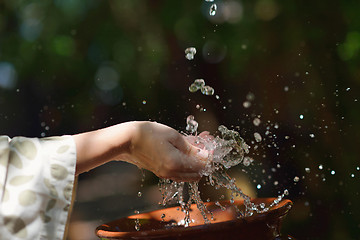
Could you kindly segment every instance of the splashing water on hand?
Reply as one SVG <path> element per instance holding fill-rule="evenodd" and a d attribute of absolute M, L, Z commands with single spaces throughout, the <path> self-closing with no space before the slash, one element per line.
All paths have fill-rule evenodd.
<path fill-rule="evenodd" d="M 249 153 L 249 147 L 237 131 L 227 129 L 224 125 L 217 127 L 222 136 L 213 137 L 208 135 L 197 135 L 197 130 L 198 124 L 191 114 L 187 119 L 187 125 L 186 130 L 191 134 L 195 134 L 195 140 L 194 145 L 209 152 L 209 161 L 204 169 L 199 173 L 203 176 L 206 176 L 209 183 L 217 189 L 221 187 L 225 188 L 231 191 L 231 196 L 230 203 L 234 203 L 234 196 L 238 196 L 244 199 L 245 210 L 241 211 L 234 205 L 238 214 L 238 218 L 250 216 L 254 213 L 263 213 L 269 211 L 270 208 L 276 205 L 289 193 L 286 189 L 283 194 L 278 196 L 268 207 L 263 204 L 257 204 L 252 203 L 250 197 L 243 193 L 241 189 L 236 186 L 235 181 L 226 172 L 226 170 L 241 163 L 245 166 L 249 166 L 253 161 L 253 159 L 244 155 Z M 200 211 L 204 219 L 205 225 L 211 222 L 207 216 L 207 214 L 213 215 L 206 207 L 200 196 L 200 194 L 198 182 L 178 182 L 167 179 L 161 179 L 159 182 L 159 188 L 163 199 L 161 203 L 164 206 L 170 202 L 176 201 L 180 206 L 185 215 L 184 221 L 177 224 L 188 227 L 191 223 L 190 212 L 190 206 L 194 202 Z M 187 188 L 189 197 L 185 200 L 184 193 Z M 219 202 L 218 206 L 223 209 Z"/>

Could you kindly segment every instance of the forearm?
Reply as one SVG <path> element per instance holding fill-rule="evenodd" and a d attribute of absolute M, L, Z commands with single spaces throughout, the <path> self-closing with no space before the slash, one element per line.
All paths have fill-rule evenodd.
<path fill-rule="evenodd" d="M 78 134 L 73 136 L 76 144 L 77 156 L 76 171 L 76 175 L 90 170 L 107 162 L 114 160 L 119 160 L 120 156 L 127 153 L 131 142 L 131 137 L 133 133 L 134 126 L 134 122 L 128 122 L 105 128 L 94 131 Z"/>

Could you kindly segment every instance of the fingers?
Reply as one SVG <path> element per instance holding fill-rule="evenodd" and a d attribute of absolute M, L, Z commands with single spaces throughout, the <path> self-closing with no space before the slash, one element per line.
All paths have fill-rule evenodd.
<path fill-rule="evenodd" d="M 191 151 L 191 144 L 187 141 L 186 141 L 185 137 L 183 137 L 180 133 L 176 132 L 176 134 L 174 133 L 171 137 L 170 135 L 169 141 L 172 145 L 180 151 L 187 154 Z"/>
<path fill-rule="evenodd" d="M 185 155 L 186 158 L 193 157 L 200 161 L 207 162 L 209 157 L 209 153 L 208 151 L 193 145 L 188 140 L 187 142 L 187 137 L 185 137 L 179 134 L 179 137 L 175 139 L 174 138 L 171 142 L 172 145 Z M 189 161 L 188 159 L 187 162 Z M 205 163 L 200 163 L 203 164 Z"/>
<path fill-rule="evenodd" d="M 142 124 L 141 133 L 137 143 L 139 145 L 136 151 L 132 153 L 132 157 L 138 159 L 137 164 L 155 173 L 157 176 L 178 181 L 198 181 L 201 177 L 201 173 L 208 162 L 209 156 L 209 152 L 191 144 L 186 137 L 169 127 L 158 123 L 148 123 L 146 124 Z M 208 135 L 206 131 L 205 133 L 201 133 L 204 137 Z M 193 142 L 195 143 L 195 137 Z"/>
<path fill-rule="evenodd" d="M 183 173 L 179 175 L 174 175 L 169 178 L 170 179 L 174 181 L 183 182 L 199 181 L 201 178 L 202 177 L 201 174 L 197 173 Z"/>

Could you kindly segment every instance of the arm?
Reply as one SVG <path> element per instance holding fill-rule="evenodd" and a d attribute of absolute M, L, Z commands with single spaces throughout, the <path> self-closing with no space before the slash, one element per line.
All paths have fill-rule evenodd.
<path fill-rule="evenodd" d="M 136 165 L 141 168 L 147 169 L 153 172 L 159 177 L 185 181 L 198 180 L 201 176 L 199 172 L 205 167 L 208 155 L 206 151 L 201 150 L 188 142 L 185 137 L 170 127 L 154 122 L 128 122 L 102 129 L 73 136 L 76 144 L 77 154 L 77 158 L 76 175 L 84 172 L 110 161 L 117 160 L 125 161 Z"/>

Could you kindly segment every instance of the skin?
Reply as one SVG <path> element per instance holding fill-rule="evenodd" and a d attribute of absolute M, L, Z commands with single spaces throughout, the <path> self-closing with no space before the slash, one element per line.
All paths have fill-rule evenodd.
<path fill-rule="evenodd" d="M 76 144 L 77 156 L 76 175 L 88 171 L 96 167 L 111 161 L 125 161 L 136 165 L 140 168 L 143 168 L 151 171 L 159 177 L 180 181 L 195 181 L 201 178 L 200 172 L 205 166 L 208 159 L 208 153 L 191 143 L 194 140 L 190 137 L 186 137 L 179 133 L 175 130 L 165 125 L 154 122 L 143 121 L 145 122 L 127 122 L 94 131 L 73 135 Z"/>

